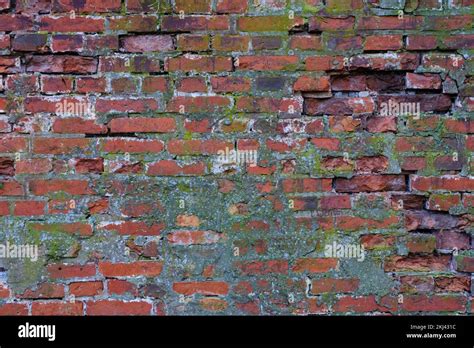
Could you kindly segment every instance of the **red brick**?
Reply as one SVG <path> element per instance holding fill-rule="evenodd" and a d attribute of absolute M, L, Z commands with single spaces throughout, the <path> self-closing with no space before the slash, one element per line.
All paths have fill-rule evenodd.
<path fill-rule="evenodd" d="M 195 92 L 207 92 L 207 87 L 206 83 L 204 79 L 199 77 L 188 77 L 190 78 L 185 78 L 180 81 L 179 80 L 179 85 L 178 90 L 182 92 L 190 93 Z"/>
<path fill-rule="evenodd" d="M 407 73 L 406 78 L 406 87 L 410 89 L 441 89 L 441 79 L 439 75 L 427 74 L 422 75 L 420 74 Z"/>
<path fill-rule="evenodd" d="M 42 87 L 42 91 L 46 93 L 56 94 L 61 93 L 68 93 L 72 92 L 73 86 L 73 80 L 71 77 L 59 76 L 42 76 L 41 83 Z"/>
<path fill-rule="evenodd" d="M 103 229 L 110 231 L 114 231 L 121 235 L 140 235 L 147 236 L 160 235 L 164 227 L 165 226 L 161 223 L 148 224 L 140 221 L 119 221 L 110 223 L 106 222 L 102 223 L 98 228 Z"/>
<path fill-rule="evenodd" d="M 24 195 L 24 191 L 23 186 L 19 183 L 15 181 L 6 181 L 2 180 L 1 182 L 0 180 L 0 195 L 3 196 L 22 196 Z"/>
<path fill-rule="evenodd" d="M 129 315 L 151 315 L 152 306 L 150 303 L 143 301 L 134 301 L 128 302 L 116 300 L 101 300 L 99 301 L 88 301 L 86 304 L 86 315 L 102 315 L 100 316 L 108 315 L 122 315 L 120 316 Z"/>
<path fill-rule="evenodd" d="M 7 286 L 3 284 L 1 284 L 0 287 L 0 298 L 8 298 L 10 297 L 11 293 Z"/>
<path fill-rule="evenodd" d="M 107 127 L 103 125 L 98 124 L 93 120 L 85 120 L 81 118 L 65 118 L 61 119 L 56 119 L 53 124 L 52 128 L 53 132 L 63 134 L 103 134 L 107 133 Z"/>
<path fill-rule="evenodd" d="M 284 98 L 262 97 L 258 98 L 252 97 L 241 97 L 238 98 L 235 106 L 238 111 L 250 113 L 272 113 L 277 112 L 284 113 L 295 116 L 301 113 L 302 109 L 302 100 L 296 97 L 292 98 Z"/>
<path fill-rule="evenodd" d="M 81 77 L 76 79 L 76 89 L 78 93 L 103 93 L 105 92 L 106 84 L 105 78 L 85 77 Z"/>
<path fill-rule="evenodd" d="M 231 0 L 218 0 L 216 5 L 217 13 L 245 13 L 247 9 L 247 5 L 248 5 L 246 1 L 236 1 L 238 2 Z"/>
<path fill-rule="evenodd" d="M 73 235 L 86 236 L 90 236 L 94 233 L 91 225 L 86 223 L 78 222 L 74 223 L 53 223 L 49 224 L 37 223 L 33 223 L 29 225 L 29 228 L 35 231 L 53 232 L 58 231 L 69 234 Z"/>
<path fill-rule="evenodd" d="M 0 57 L 0 73 L 18 73 L 19 71 L 20 61 L 18 57 L 11 57 L 4 56 Z"/>
<path fill-rule="evenodd" d="M 47 52 L 48 50 L 47 42 L 48 36 L 45 34 L 18 34 L 13 37 L 12 48 L 14 51 L 27 52 L 29 51 L 34 52 Z"/>
<path fill-rule="evenodd" d="M 188 51 L 205 51 L 209 49 L 210 39 L 209 35 L 187 34 L 181 34 L 177 36 L 177 46 L 179 50 Z"/>
<path fill-rule="evenodd" d="M 457 258 L 457 266 L 456 268 L 458 271 L 465 272 L 473 273 L 474 271 L 474 257 L 464 256 Z"/>
<path fill-rule="evenodd" d="M 50 278 L 55 279 L 83 278 L 94 277 L 96 274 L 96 268 L 95 264 L 90 263 L 85 265 L 63 264 L 51 264 L 47 267 Z"/>
<path fill-rule="evenodd" d="M 143 79 L 142 87 L 142 91 L 145 93 L 166 92 L 168 88 L 168 81 L 167 79 L 163 77 L 153 76 L 148 76 Z"/>
<path fill-rule="evenodd" d="M 16 201 L 14 204 L 14 208 L 13 215 L 18 216 L 27 216 L 44 215 L 45 213 L 45 209 L 46 203 L 43 201 Z"/>
<path fill-rule="evenodd" d="M 431 195 L 427 203 L 427 209 L 431 210 L 442 211 L 449 211 L 449 209 L 455 206 L 460 205 L 461 201 L 461 198 L 459 194 L 448 194 L 446 195 Z"/>
<path fill-rule="evenodd" d="M 357 114 L 372 113 L 375 109 L 375 105 L 374 100 L 370 97 L 339 97 L 341 98 L 323 99 L 309 99 L 305 100 L 305 110 L 308 115 L 320 115 L 327 114 L 334 115 L 339 114 L 350 115 Z"/>
<path fill-rule="evenodd" d="M 462 296 L 450 296 L 436 295 L 432 296 L 420 295 L 415 295 L 411 296 L 405 296 L 403 302 L 401 306 L 402 310 L 410 312 L 452 312 L 457 311 L 464 312 L 466 309 L 466 298 Z"/>
<path fill-rule="evenodd" d="M 336 268 L 338 264 L 337 259 L 333 258 L 301 258 L 296 260 L 292 268 L 292 271 L 298 273 L 304 272 L 311 273 L 325 273 Z"/>
<path fill-rule="evenodd" d="M 101 262 L 99 264 L 99 272 L 106 277 L 119 277 L 142 276 L 153 277 L 158 276 L 161 274 L 163 266 L 162 262 L 148 261 L 138 261 L 130 263 L 123 263 Z"/>
<path fill-rule="evenodd" d="M 425 35 L 408 35 L 407 38 L 407 44 L 406 48 L 409 50 L 427 50 L 436 49 L 437 47 L 437 39 L 435 36 Z"/>
<path fill-rule="evenodd" d="M 321 36 L 311 35 L 295 35 L 290 37 L 290 49 L 309 50 L 318 50 L 322 49 L 322 45 L 323 45 Z"/>
<path fill-rule="evenodd" d="M 248 275 L 253 275 L 276 274 L 286 274 L 288 271 L 288 261 L 284 260 L 269 260 L 267 261 L 254 261 L 236 262 L 235 265 L 240 271 L 242 273 Z"/>
<path fill-rule="evenodd" d="M 196 0 L 192 1 L 182 0 L 175 0 L 175 10 L 178 12 L 184 11 L 182 12 L 187 13 L 210 13 L 211 7 L 211 0 Z"/>
<path fill-rule="evenodd" d="M 312 17 L 309 21 L 309 31 L 334 31 L 349 30 L 353 29 L 355 22 L 355 17 L 342 17 L 338 18 L 334 17 L 335 18 L 325 17 Z"/>
<path fill-rule="evenodd" d="M 211 131 L 211 125 L 208 119 L 198 120 L 192 120 L 186 119 L 185 122 L 184 126 L 186 130 L 190 132 L 201 133 L 206 133 Z"/>
<path fill-rule="evenodd" d="M 147 139 L 121 138 L 116 138 L 114 139 L 105 139 L 102 143 L 102 147 L 103 151 L 110 153 L 159 153 L 164 149 L 164 145 L 162 141 L 158 140 Z"/>
<path fill-rule="evenodd" d="M 23 303 L 5 303 L 0 305 L 0 315 L 9 316 L 24 316 L 28 315 L 28 309 L 27 304 Z"/>
<path fill-rule="evenodd" d="M 77 2 L 73 0 L 55 0 L 53 6 L 53 10 L 56 12 L 68 12 L 72 11 L 92 13 L 96 13 L 119 12 L 121 9 L 121 0 L 106 0 L 102 1 L 90 0 L 86 0 L 81 2 Z"/>
<path fill-rule="evenodd" d="M 211 82 L 212 87 L 214 91 L 218 93 L 241 92 L 246 92 L 250 90 L 251 86 L 250 82 L 248 78 L 240 77 L 212 77 Z"/>
<path fill-rule="evenodd" d="M 379 305 L 376 300 L 375 296 L 369 295 L 370 296 L 356 297 L 343 297 L 339 298 L 333 308 L 334 312 L 345 312 L 343 313 L 352 312 L 359 313 L 376 312 L 388 312 L 395 311 L 396 309 L 393 303 L 388 303 L 388 306 L 384 305 Z"/>
<path fill-rule="evenodd" d="M 45 302 L 33 302 L 31 309 L 31 314 L 35 316 L 79 316 L 83 315 L 83 303 L 81 302 Z"/>
<path fill-rule="evenodd" d="M 313 92 L 329 91 L 330 87 L 329 78 L 330 77 L 324 76 L 317 78 L 312 78 L 308 76 L 303 76 L 298 78 L 295 82 L 293 87 L 294 91 Z"/>
<path fill-rule="evenodd" d="M 380 36 L 372 35 L 365 38 L 364 49 L 366 51 L 377 51 L 398 50 L 403 47 L 403 37 L 400 35 L 386 35 Z"/>
<path fill-rule="evenodd" d="M 51 164 L 51 160 L 44 158 L 35 158 L 33 159 L 22 160 L 15 163 L 15 172 L 18 174 L 43 174 L 49 172 L 53 168 Z"/>
<path fill-rule="evenodd" d="M 221 235 L 215 232 L 211 231 L 175 231 L 167 235 L 168 242 L 174 245 L 191 245 L 212 244 L 218 242 L 221 237 Z"/>
<path fill-rule="evenodd" d="M 332 179 L 318 179 L 308 178 L 306 179 L 286 179 L 282 181 L 283 191 L 288 193 L 291 192 L 327 192 L 333 190 L 331 185 Z"/>
<path fill-rule="evenodd" d="M 2 10 L 9 9 L 10 7 L 10 0 L 0 0 L 0 10 Z"/>
<path fill-rule="evenodd" d="M 89 139 L 79 138 L 35 138 L 33 142 L 33 152 L 37 154 L 69 154 L 75 151 L 81 150 L 84 151 L 89 147 L 91 143 Z"/>
<path fill-rule="evenodd" d="M 470 191 L 474 190 L 474 178 L 468 177 L 451 176 L 437 177 L 426 177 L 414 176 L 411 181 L 412 189 L 419 191 Z"/>
<path fill-rule="evenodd" d="M 157 110 L 158 108 L 158 104 L 156 100 L 151 98 L 133 99 L 97 99 L 96 104 L 96 112 L 101 113 L 142 113 Z"/>
<path fill-rule="evenodd" d="M 376 250 L 382 248 L 389 248 L 393 246 L 395 244 L 396 240 L 394 236 L 389 236 L 378 234 L 369 234 L 361 236 L 361 243 L 366 249 L 370 250 L 374 249 Z"/>
<path fill-rule="evenodd" d="M 43 283 L 32 289 L 28 289 L 19 296 L 20 298 L 29 299 L 45 299 L 62 298 L 65 296 L 64 285 L 58 284 Z"/>
<path fill-rule="evenodd" d="M 311 289 L 311 294 L 332 293 L 348 293 L 356 291 L 359 285 L 359 279 L 341 279 L 325 278 L 320 279 L 312 280 Z"/>
<path fill-rule="evenodd" d="M 446 277 L 438 277 L 434 279 L 435 283 L 436 291 L 439 292 L 462 292 L 469 291 L 471 282 L 469 277 L 463 276 L 456 276 L 452 277 L 448 276 Z"/>
<path fill-rule="evenodd" d="M 286 16 L 261 16 L 243 17 L 239 17 L 237 21 L 237 27 L 239 31 L 254 32 L 268 32 L 272 31 L 277 32 L 286 32 L 292 29 L 303 25 L 303 18 L 299 17 L 290 18 L 287 14 Z"/>
<path fill-rule="evenodd" d="M 174 118 L 117 118 L 112 120 L 109 124 L 109 126 L 111 133 L 165 133 L 174 132 L 176 129 L 176 124 Z"/>
<path fill-rule="evenodd" d="M 230 24 L 228 16 L 185 16 L 183 19 L 178 16 L 163 16 L 162 21 L 162 31 L 167 32 L 177 32 L 200 31 L 210 31 L 229 30 Z"/>
<path fill-rule="evenodd" d="M 0 216 L 6 216 L 10 215 L 10 211 L 9 202 L 7 201 L 0 201 Z M 0 297 L 1 299 L 1 295 Z"/>
<path fill-rule="evenodd" d="M 255 70 L 262 71 L 269 70 L 267 71 L 276 70 L 295 70 L 300 58 L 296 56 L 240 56 L 238 62 L 237 69 L 244 70 Z"/>
<path fill-rule="evenodd" d="M 53 52 L 81 52 L 83 48 L 84 42 L 84 37 L 80 35 L 54 35 L 52 38 L 52 43 L 51 47 Z"/>
<path fill-rule="evenodd" d="M 205 282 L 179 282 L 173 284 L 173 290 L 176 292 L 187 296 L 195 294 L 210 295 L 216 296 L 221 295 L 226 295 L 229 290 L 229 286 L 226 282 L 212 281 L 207 281 Z"/>
<path fill-rule="evenodd" d="M 94 33 L 97 32 L 101 32 L 105 30 L 105 20 L 101 18 L 95 18 L 76 16 L 74 19 L 69 16 L 57 17 L 42 16 L 44 17 L 40 17 L 39 24 L 41 30 L 49 32 L 90 32 Z"/>
<path fill-rule="evenodd" d="M 186 71 L 209 72 L 213 72 L 232 71 L 232 58 L 227 57 L 209 56 L 204 56 L 187 54 L 181 57 L 171 58 L 167 58 L 165 66 L 165 70 L 170 72 L 177 71 Z"/>
<path fill-rule="evenodd" d="M 179 164 L 178 162 L 171 160 L 160 160 L 160 161 L 150 164 L 147 171 L 147 175 L 165 176 L 184 175 L 200 175 L 204 174 L 206 170 L 206 165 L 202 162 L 197 162 L 190 164 Z"/>
<path fill-rule="evenodd" d="M 387 272 L 394 272 L 411 271 L 418 272 L 441 271 L 446 271 L 449 269 L 450 261 L 450 256 L 434 256 L 431 255 L 427 256 L 392 256 L 386 259 L 384 269 Z"/>
<path fill-rule="evenodd" d="M 111 280 L 107 280 L 107 287 L 110 294 L 122 295 L 127 294 L 127 293 L 135 296 L 138 295 L 138 291 L 136 285 L 130 282 L 124 280 L 110 279 Z"/>
<path fill-rule="evenodd" d="M 471 28 L 474 17 L 471 15 L 462 15 L 460 16 L 434 16 L 426 18 L 425 23 L 425 28 L 429 30 L 447 30 L 466 29 Z"/>
<path fill-rule="evenodd" d="M 172 37 L 168 35 L 143 35 L 139 36 L 129 36 L 122 38 L 122 47 L 125 52 L 165 52 L 173 50 L 174 48 Z"/>
<path fill-rule="evenodd" d="M 408 30 L 412 30 L 419 29 L 423 23 L 424 17 L 420 16 L 405 16 L 401 19 L 396 16 L 388 16 L 378 17 L 375 16 L 371 17 L 363 17 L 359 19 L 357 27 L 360 30 L 395 30 L 399 29 Z"/>
<path fill-rule="evenodd" d="M 0 14 L 0 31 L 10 31 L 29 30 L 33 30 L 33 21 L 32 17 L 24 15 L 8 14 Z"/>
<path fill-rule="evenodd" d="M 9 48 L 11 43 L 10 36 L 6 34 L 0 34 L 0 49 L 7 49 Z"/>
<path fill-rule="evenodd" d="M 210 154 L 218 154 L 220 150 L 225 152 L 226 148 L 233 149 L 233 143 L 219 140 L 170 140 L 167 145 L 167 149 L 169 153 L 177 155 Z"/>
<path fill-rule="evenodd" d="M 95 193 L 89 186 L 89 182 L 84 180 L 72 180 L 52 179 L 49 180 L 33 180 L 29 182 L 30 191 L 35 195 L 41 196 L 49 193 L 62 192 L 73 195 L 87 195 Z"/>
<path fill-rule="evenodd" d="M 217 35 L 213 37 L 212 44 L 213 49 L 216 51 L 235 52 L 235 51 L 248 52 L 249 46 L 250 38 L 245 36 L 233 35 Z"/>
<path fill-rule="evenodd" d="M 44 56 L 34 56 L 27 62 L 27 66 L 26 68 L 28 72 L 53 73 L 71 73 L 80 74 L 95 73 L 97 70 L 97 59 L 90 57 L 68 56 L 50 56 L 46 55 Z"/>
<path fill-rule="evenodd" d="M 382 219 L 377 219 L 363 218 L 352 216 L 337 216 L 335 223 L 337 228 L 344 231 L 350 231 L 365 230 L 378 229 L 391 228 L 396 227 L 399 222 L 399 218 L 395 216 L 390 217 Z"/>
<path fill-rule="evenodd" d="M 115 31 L 126 30 L 129 32 L 155 32 L 157 29 L 157 24 L 158 20 L 157 17 L 149 15 L 130 15 L 125 16 L 115 17 L 109 18 L 109 29 Z"/>
<path fill-rule="evenodd" d="M 167 112 L 184 113 L 189 113 L 210 112 L 217 111 L 230 106 L 230 99 L 226 97 L 222 96 L 210 96 L 182 97 L 178 96 L 173 98 L 167 105 Z"/>

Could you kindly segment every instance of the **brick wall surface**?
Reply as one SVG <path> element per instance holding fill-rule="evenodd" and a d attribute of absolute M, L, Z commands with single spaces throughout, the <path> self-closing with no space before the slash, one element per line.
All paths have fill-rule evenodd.
<path fill-rule="evenodd" d="M 474 204 L 474 149 L 473 0 L 0 0 L 0 243 L 0 315 L 34 315 L 291 314 L 416 314 L 423 313 L 472 314 L 474 257 L 472 237 Z M 13 256 L 13 249 L 31 250 L 38 246 L 37 258 Z"/>

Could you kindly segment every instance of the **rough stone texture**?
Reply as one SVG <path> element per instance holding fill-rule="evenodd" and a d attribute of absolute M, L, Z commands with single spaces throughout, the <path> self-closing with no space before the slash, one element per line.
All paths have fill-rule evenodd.
<path fill-rule="evenodd" d="M 156 0 L 18 1 L 0 0 L 0 243 L 39 245 L 39 259 L 0 258 L 0 314 L 60 315 L 319 314 L 472 314 L 474 187 L 473 1 L 405 1 L 401 0 L 347 1 Z M 364 258 L 325 254 L 326 246 L 364 246 Z M 235 148 L 240 151 L 256 151 L 257 159 L 222 163 L 219 156 Z"/>

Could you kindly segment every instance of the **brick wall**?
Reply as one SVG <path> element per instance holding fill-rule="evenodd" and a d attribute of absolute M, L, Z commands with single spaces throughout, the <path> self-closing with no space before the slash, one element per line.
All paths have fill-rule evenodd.
<path fill-rule="evenodd" d="M 0 314 L 52 315 L 151 314 L 337 314 L 352 313 L 403 314 L 431 313 L 472 314 L 474 171 L 472 156 L 474 151 L 473 0 L 49 0 L 0 0 L 0 241 L 5 248 L 38 247 L 38 257 L 0 257 Z"/>

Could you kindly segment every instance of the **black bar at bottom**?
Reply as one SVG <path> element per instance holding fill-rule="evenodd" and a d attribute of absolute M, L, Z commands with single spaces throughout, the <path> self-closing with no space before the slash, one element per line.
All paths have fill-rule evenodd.
<path fill-rule="evenodd" d="M 156 346 L 199 345 L 228 345 L 235 344 L 242 346 L 255 344 L 262 345 L 286 345 L 290 346 L 311 344 L 344 345 L 400 345 L 466 347 L 474 347 L 474 316 L 340 316 L 246 317 L 216 316 L 194 317 L 169 317 L 0 317 L 0 348 L 13 346 L 44 345 L 60 346 L 83 345 L 119 345 L 124 344 L 137 347 L 152 343 Z M 50 327 L 39 327 L 34 325 L 55 325 L 53 342 Z M 20 328 L 23 335 L 38 335 L 42 332 L 44 337 L 19 337 Z"/>

